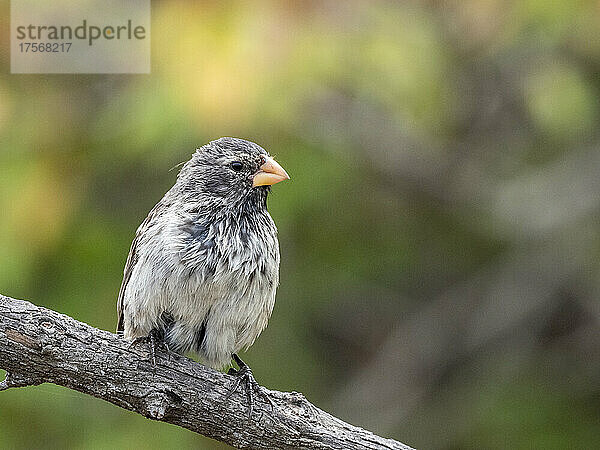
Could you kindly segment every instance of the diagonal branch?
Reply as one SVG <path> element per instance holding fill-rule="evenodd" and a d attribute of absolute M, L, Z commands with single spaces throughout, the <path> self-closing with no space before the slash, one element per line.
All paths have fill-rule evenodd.
<path fill-rule="evenodd" d="M 88 394 L 153 419 L 171 423 L 240 448 L 377 449 L 411 449 L 402 443 L 377 436 L 372 433 L 344 422 L 319 409 L 306 400 L 302 394 L 267 390 L 273 405 L 260 396 L 255 396 L 252 417 L 248 416 L 247 398 L 241 389 L 227 398 L 234 383 L 232 378 L 179 355 L 161 353 L 154 367 L 149 357 L 146 345 L 129 346 L 128 342 L 111 333 L 97 329 L 60 313 L 0 295 L 0 367 L 8 372 L 6 379 L 0 383 L 0 391 L 13 387 L 29 386 L 49 382 Z"/>

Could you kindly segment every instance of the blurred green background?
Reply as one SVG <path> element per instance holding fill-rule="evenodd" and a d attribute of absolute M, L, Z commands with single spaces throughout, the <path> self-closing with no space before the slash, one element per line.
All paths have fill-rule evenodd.
<path fill-rule="evenodd" d="M 52 308 L 103 329 L 114 330 L 116 297 L 134 230 L 175 179 L 177 170 L 168 170 L 191 155 L 195 148 L 223 135 L 252 139 L 269 150 L 291 175 L 292 181 L 275 186 L 269 204 L 279 229 L 282 256 L 280 289 L 270 325 L 244 357 L 261 383 L 272 389 L 301 391 L 317 405 L 350 422 L 422 449 L 595 448 L 600 440 L 600 223 L 600 4 L 596 1 L 525 0 L 409 1 L 206 2 L 154 1 L 152 12 L 152 75 L 10 75 L 7 0 L 2 0 L 0 14 L 0 292 Z M 50 385 L 0 393 L 0 449 L 221 448 L 225 446 L 170 425 L 150 421 L 93 398 Z"/>

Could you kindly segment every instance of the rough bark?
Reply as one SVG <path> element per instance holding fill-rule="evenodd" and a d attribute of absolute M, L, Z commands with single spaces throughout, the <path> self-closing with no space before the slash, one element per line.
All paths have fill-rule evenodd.
<path fill-rule="evenodd" d="M 376 449 L 411 449 L 400 442 L 383 438 L 363 429 L 350 425 L 315 407 L 300 393 L 265 390 L 272 404 L 257 392 L 253 397 L 253 410 L 249 417 L 248 398 L 243 386 L 232 392 L 237 380 L 232 376 L 213 370 L 184 357 L 163 351 L 157 353 L 156 365 L 152 364 L 148 346 L 144 343 L 132 345 L 114 334 L 94 328 L 63 314 L 19 300 L 0 295 L 0 367 L 8 372 L 6 379 L 0 383 L 0 391 L 12 387 L 29 386 L 49 382 L 82 392 L 104 400 L 152 419 L 171 423 L 240 448 Z"/>

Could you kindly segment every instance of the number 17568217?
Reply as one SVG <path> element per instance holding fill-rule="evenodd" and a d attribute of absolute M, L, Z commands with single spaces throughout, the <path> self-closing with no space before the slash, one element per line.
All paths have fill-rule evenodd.
<path fill-rule="evenodd" d="M 23 42 L 19 43 L 20 53 L 65 53 L 69 52 L 72 44 L 71 42 L 61 43 L 40 42 L 40 43 Z"/>

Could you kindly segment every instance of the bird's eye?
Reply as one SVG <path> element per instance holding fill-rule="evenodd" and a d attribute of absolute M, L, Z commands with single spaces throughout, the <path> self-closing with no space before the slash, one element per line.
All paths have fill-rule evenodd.
<path fill-rule="evenodd" d="M 242 170 L 243 169 L 243 165 L 242 163 L 238 161 L 235 161 L 231 163 L 231 168 L 236 171 L 238 172 Z"/>

